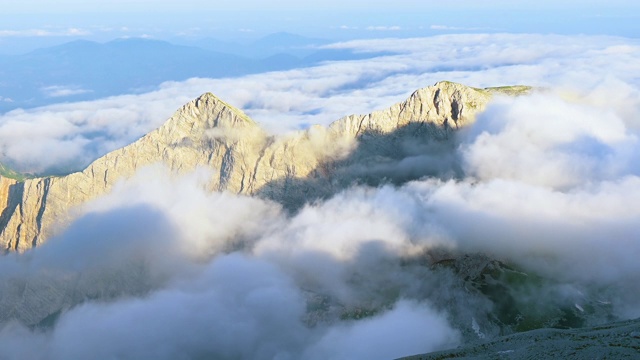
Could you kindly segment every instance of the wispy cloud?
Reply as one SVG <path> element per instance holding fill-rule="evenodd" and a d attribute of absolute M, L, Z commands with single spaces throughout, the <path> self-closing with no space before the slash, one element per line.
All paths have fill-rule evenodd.
<path fill-rule="evenodd" d="M 496 30 L 484 27 L 461 27 L 455 26 L 441 25 L 433 24 L 435 25 L 430 25 L 429 29 L 435 30 L 439 30 L 450 31 L 454 30 L 471 31 L 481 31 Z"/>
<path fill-rule="evenodd" d="M 343 30 L 356 30 L 360 28 L 357 26 L 342 25 L 336 28 Z M 334 28 L 336 27 L 331 27 Z"/>
<path fill-rule="evenodd" d="M 0 355 L 19 354 L 58 359 L 92 356 L 107 358 L 117 353 L 129 358 L 144 357 L 159 341 L 164 346 L 152 351 L 157 359 L 171 359 L 178 353 L 190 357 L 205 353 L 216 358 L 270 359 L 283 356 L 304 359 L 398 357 L 406 354 L 436 350 L 457 345 L 460 333 L 453 329 L 444 313 L 428 302 L 415 299 L 394 300 L 376 290 L 387 287 L 390 279 L 399 276 L 408 284 L 417 277 L 399 272 L 400 267 L 385 265 L 395 252 L 372 248 L 366 253 L 382 262 L 374 261 L 390 278 L 350 285 L 350 278 L 372 271 L 373 263 L 356 261 L 366 247 L 349 249 L 339 256 L 353 260 L 344 262 L 313 248 L 314 229 L 332 230 L 321 222 L 332 217 L 331 212 L 341 208 L 340 214 L 349 215 L 354 230 L 368 223 L 367 214 L 358 211 L 358 204 L 367 206 L 367 198 L 344 198 L 308 210 L 299 216 L 288 218 L 274 203 L 223 193 L 206 193 L 203 185 L 208 177 L 206 172 L 197 172 L 177 179 L 161 167 L 146 168 L 128 183 L 121 183 L 112 194 L 87 205 L 82 216 L 63 234 L 36 250 L 26 262 L 7 256 L 0 264 L 0 287 L 10 278 L 17 283 L 29 282 L 37 294 L 44 289 L 38 285 L 55 283 L 59 294 L 73 288 L 79 299 L 85 299 L 108 278 L 113 282 L 113 293 L 122 295 L 106 302 L 77 301 L 69 297 L 61 301 L 69 310 L 63 312 L 53 328 L 36 333 L 16 323 L 0 327 Z M 362 243 L 402 243 L 406 238 L 400 222 L 381 208 L 376 217 L 381 222 L 374 228 L 388 230 L 371 241 L 356 231 L 341 234 L 332 241 L 347 243 L 351 238 Z M 359 313 L 359 298 L 369 298 L 381 307 L 379 314 L 363 321 L 341 320 L 339 316 Z M 22 304 L 18 287 L 4 288 L 0 304 Z M 49 302 L 36 310 L 37 316 L 55 309 L 60 303 Z M 127 327 L 127 336 L 122 336 L 121 325 L 132 318 L 139 319 Z M 232 244 L 247 249 L 225 254 L 225 250 Z M 291 251 L 292 240 L 305 244 Z M 96 232 L 101 235 L 87 240 L 83 235 Z M 253 244 L 269 243 L 253 252 Z M 317 297 L 319 306 L 306 304 Z M 147 289 L 147 294 L 140 299 L 140 289 Z M 400 328 L 411 330 L 407 336 Z M 353 346 L 354 341 L 366 346 Z"/>
<path fill-rule="evenodd" d="M 53 86 L 47 86 L 40 89 L 47 97 L 64 97 L 87 93 L 92 91 L 73 86 L 51 85 Z"/>
<path fill-rule="evenodd" d="M 36 29 L 14 30 L 0 30 L 0 37 L 41 37 L 64 36 L 84 36 L 92 34 L 90 31 L 78 28 L 68 28 L 66 29 Z"/>
<path fill-rule="evenodd" d="M 370 26 L 366 27 L 366 30 L 373 31 L 397 31 L 401 30 L 401 27 L 399 26 Z"/>

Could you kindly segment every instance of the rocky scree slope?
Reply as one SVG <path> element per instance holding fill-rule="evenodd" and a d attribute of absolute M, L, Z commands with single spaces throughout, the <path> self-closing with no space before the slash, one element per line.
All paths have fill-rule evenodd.
<path fill-rule="evenodd" d="M 432 353 L 404 357 L 398 360 L 429 360 L 452 359 L 469 359 L 484 360 L 499 359 L 512 360 L 561 358 L 562 359 L 638 359 L 640 355 L 640 319 L 636 319 L 587 328 L 573 329 L 539 329 L 497 338 L 490 341 Z"/>
<path fill-rule="evenodd" d="M 528 91 L 528 87 L 513 87 L 478 89 L 450 82 L 439 82 L 433 86 L 417 90 L 405 101 L 367 115 L 352 115 L 338 120 L 327 127 L 313 126 L 307 130 L 281 136 L 270 136 L 241 111 L 208 92 L 183 106 L 162 126 L 129 145 L 99 158 L 83 171 L 60 177 L 35 178 L 21 181 L 0 177 L 0 204 L 4 207 L 0 215 L 0 246 L 5 252 L 16 251 L 21 252 L 37 246 L 58 232 L 71 220 L 73 208 L 110 191 L 116 181 L 130 177 L 141 167 L 161 162 L 177 173 L 189 172 L 199 166 L 209 166 L 214 172 L 209 184 L 210 190 L 260 196 L 280 202 L 287 208 L 294 209 L 306 201 L 327 195 L 358 180 L 359 172 L 343 171 L 347 167 L 369 162 L 382 163 L 390 157 L 398 156 L 398 140 L 406 135 L 417 136 L 425 142 L 447 139 L 454 130 L 470 124 L 478 112 L 482 111 L 495 93 L 513 94 L 513 89 L 518 89 L 517 93 Z"/>

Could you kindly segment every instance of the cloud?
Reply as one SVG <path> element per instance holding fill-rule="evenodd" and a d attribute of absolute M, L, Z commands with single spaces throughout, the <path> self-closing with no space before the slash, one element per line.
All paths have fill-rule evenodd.
<path fill-rule="evenodd" d="M 559 94 L 544 93 L 526 97 L 499 99 L 484 112 L 472 127 L 460 135 L 459 151 L 465 176 L 460 180 L 440 180 L 432 179 L 410 183 L 399 190 L 420 199 L 418 209 L 407 212 L 430 214 L 425 227 L 438 236 L 440 241 L 465 253 L 481 252 L 566 283 L 579 289 L 578 304 L 594 297 L 614 303 L 614 313 L 624 318 L 636 318 L 640 313 L 640 304 L 635 300 L 640 291 L 637 286 L 639 269 L 635 260 L 629 255 L 640 250 L 636 240 L 640 234 L 640 229 L 635 220 L 640 214 L 631 206 L 640 197 L 638 155 L 639 144 L 635 115 L 615 110 L 616 101 L 611 101 L 607 109 L 586 100 L 595 98 L 589 95 L 579 101 L 562 99 Z M 416 216 L 412 223 L 420 223 Z"/>
<path fill-rule="evenodd" d="M 484 31 L 491 30 L 493 29 L 481 27 L 461 27 L 453 26 L 441 25 L 433 24 L 435 25 L 430 25 L 429 29 L 436 30 L 453 30 L 474 31 Z"/>
<path fill-rule="evenodd" d="M 373 31 L 396 31 L 401 30 L 401 27 L 399 26 L 370 26 L 366 27 L 366 30 Z"/>
<path fill-rule="evenodd" d="M 424 353 L 426 349 L 450 348 L 458 342 L 459 335 L 447 327 L 447 318 L 419 304 L 406 301 L 399 301 L 394 309 L 378 317 L 367 319 L 333 328 L 327 333 L 305 353 L 304 358 L 311 359 L 391 359 L 412 354 Z"/>
<path fill-rule="evenodd" d="M 40 89 L 48 97 L 66 97 L 90 92 L 92 91 L 73 86 L 51 85 L 53 86 L 47 86 Z"/>
<path fill-rule="evenodd" d="M 229 255 L 214 261 L 205 272 L 182 288 L 160 291 L 145 300 L 132 300 L 114 304 L 89 304 L 79 307 L 64 317 L 57 327 L 52 340 L 52 357 L 60 359 L 93 356 L 104 358 L 122 354 L 128 359 L 151 357 L 169 359 L 177 356 L 196 357 L 269 359 L 287 355 L 290 350 L 286 345 L 300 342 L 305 330 L 298 319 L 304 309 L 300 296 L 290 282 L 271 265 L 233 255 Z M 130 323 L 126 334 L 121 331 L 123 323 Z M 93 319 L 88 330 L 86 322 L 88 318 Z M 198 288 L 198 283 L 207 284 L 206 288 Z M 276 332 L 270 331 L 277 327 L 282 330 Z"/>
<path fill-rule="evenodd" d="M 10 315 L 0 312 L 4 323 L 0 330 L 0 355 L 11 358 L 30 354 L 31 358 L 65 359 L 89 356 L 169 359 L 177 356 L 256 359 L 289 358 L 346 358 L 363 355 L 381 359 L 413 352 L 433 351 L 458 344 L 459 334 L 451 326 L 446 315 L 427 302 L 416 299 L 418 293 L 410 291 L 414 275 L 402 273 L 400 264 L 389 266 L 386 280 L 369 279 L 379 286 L 351 283 L 350 276 L 362 276 L 381 264 L 367 256 L 378 251 L 379 257 L 395 264 L 398 252 L 384 249 L 345 249 L 343 254 L 324 255 L 310 247 L 305 254 L 262 255 L 252 249 L 266 239 L 285 239 L 294 227 L 301 237 L 311 237 L 333 209 L 332 205 L 320 206 L 312 211 L 325 214 L 314 219 L 307 216 L 290 218 L 281 212 L 276 204 L 226 193 L 207 193 L 202 185 L 208 177 L 204 169 L 184 177 L 174 176 L 161 167 L 145 168 L 130 181 L 120 183 L 113 192 L 81 209 L 76 220 L 65 232 L 23 257 L 2 257 L 0 283 L 4 288 L 0 303 L 15 310 Z M 318 274 L 325 260 L 339 270 L 323 280 L 334 286 L 351 289 L 350 301 L 343 300 L 298 273 L 289 271 L 291 261 L 303 267 L 306 274 Z M 402 288 L 402 293 L 413 300 L 398 299 L 396 295 L 375 292 L 384 283 Z M 365 306 L 378 313 L 363 320 L 341 320 Z M 380 239 L 396 243 L 391 232 L 360 242 L 374 244 Z M 57 312 L 57 320 L 47 326 L 46 317 Z M 364 259 L 353 263 L 339 259 L 360 257 Z M 357 208 L 351 207 L 342 214 L 357 214 Z M 27 288 L 32 295 L 25 298 L 21 289 Z M 24 324 L 38 324 L 35 330 L 29 330 Z M 315 254 L 320 261 L 304 262 Z M 350 234 L 333 233 L 338 236 L 348 240 Z M 408 327 L 412 330 L 409 334 L 397 330 Z M 380 215 L 380 221 L 395 222 Z M 317 304 L 318 296 L 328 305 Z"/>
<path fill-rule="evenodd" d="M 3 140 L 2 149 L 3 157 L 2 162 L 11 164 L 17 169 L 28 172 L 57 171 L 65 171 L 81 168 L 102 154 L 127 144 L 158 126 L 177 108 L 177 104 L 165 104 L 164 97 L 158 98 L 153 93 L 141 98 L 134 96 L 104 99 L 96 102 L 86 102 L 70 104 L 62 104 L 34 110 L 15 110 L 2 116 L 0 128 L 0 136 Z M 176 103 L 189 101 L 189 96 L 177 95 Z M 27 139 L 32 144 L 28 147 L 23 144 Z"/>
<path fill-rule="evenodd" d="M 554 96 L 536 95 L 514 100 L 499 100 L 481 115 L 473 130 L 474 142 L 466 147 L 464 151 L 468 173 L 482 179 L 503 178 L 560 189 L 576 186 L 586 178 L 594 180 L 616 179 L 639 170 L 630 166 L 638 160 L 633 151 L 638 147 L 638 136 L 628 129 L 624 120 L 611 111 L 603 113 L 596 107 L 566 102 Z M 538 170 L 531 174 L 533 168 Z"/>
<path fill-rule="evenodd" d="M 91 35 L 91 32 L 83 29 L 77 28 L 68 28 L 64 29 L 36 29 L 14 30 L 0 30 L 0 37 L 41 37 L 64 36 L 82 36 Z"/>
<path fill-rule="evenodd" d="M 485 223 L 473 229 L 468 236 L 505 241 L 498 246 L 490 242 L 487 246 L 494 254 L 516 248 L 523 253 L 507 255 L 515 259 L 543 258 L 551 253 L 566 262 L 562 271 L 554 270 L 572 279 L 607 282 L 635 276 L 635 265 L 628 261 L 625 252 L 636 246 L 629 242 L 640 229 L 631 223 L 638 214 L 626 205 L 639 194 L 636 188 L 640 173 L 638 164 L 639 135 L 634 116 L 590 104 L 569 102 L 549 93 L 514 99 L 503 99 L 493 104 L 464 137 L 460 150 L 466 174 L 480 183 L 473 185 L 468 182 L 439 184 L 437 193 L 442 195 L 445 202 L 452 201 L 471 213 L 479 213 L 474 218 L 483 218 Z M 495 220 L 503 224 L 495 234 L 482 233 L 490 229 Z M 538 264 L 538 272 L 553 266 L 554 260 L 546 259 L 545 265 Z M 438 202 L 439 196 L 435 193 L 431 199 Z M 618 240 L 620 245 L 606 250 Z"/>

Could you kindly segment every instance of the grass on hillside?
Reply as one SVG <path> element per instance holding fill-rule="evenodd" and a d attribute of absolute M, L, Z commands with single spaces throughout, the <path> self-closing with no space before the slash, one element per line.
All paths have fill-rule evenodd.
<path fill-rule="evenodd" d="M 16 171 L 12 169 L 4 164 L 0 163 L 0 176 L 7 178 L 13 179 L 19 181 L 24 181 L 24 180 L 36 177 L 35 175 L 29 174 L 24 174 Z"/>

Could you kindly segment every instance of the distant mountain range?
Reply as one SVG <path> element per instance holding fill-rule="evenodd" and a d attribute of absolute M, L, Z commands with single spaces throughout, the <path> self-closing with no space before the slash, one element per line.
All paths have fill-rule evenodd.
<path fill-rule="evenodd" d="M 311 38 L 285 32 L 271 34 L 250 43 L 242 44 L 210 38 L 206 38 L 189 41 L 181 40 L 176 40 L 175 43 L 179 44 L 196 46 L 208 50 L 236 55 L 249 58 L 259 59 L 280 54 L 285 54 L 294 56 L 298 58 L 304 58 L 318 51 L 317 47 L 331 43 L 331 41 L 325 39 Z"/>
<path fill-rule="evenodd" d="M 349 50 L 319 49 L 320 45 L 327 44 L 326 40 L 304 38 L 293 34 L 281 33 L 269 36 L 247 45 L 228 43 L 211 39 L 198 40 L 186 45 L 178 45 L 164 41 L 137 38 L 119 39 L 104 43 L 79 40 L 52 47 L 40 49 L 21 55 L 0 55 L 0 113 L 17 108 L 30 108 L 59 102 L 88 100 L 128 93 L 138 93 L 152 90 L 162 82 L 184 80 L 194 77 L 219 78 L 240 76 L 248 74 L 310 66 L 326 61 L 368 58 L 382 55 L 378 53 L 356 53 Z"/>

